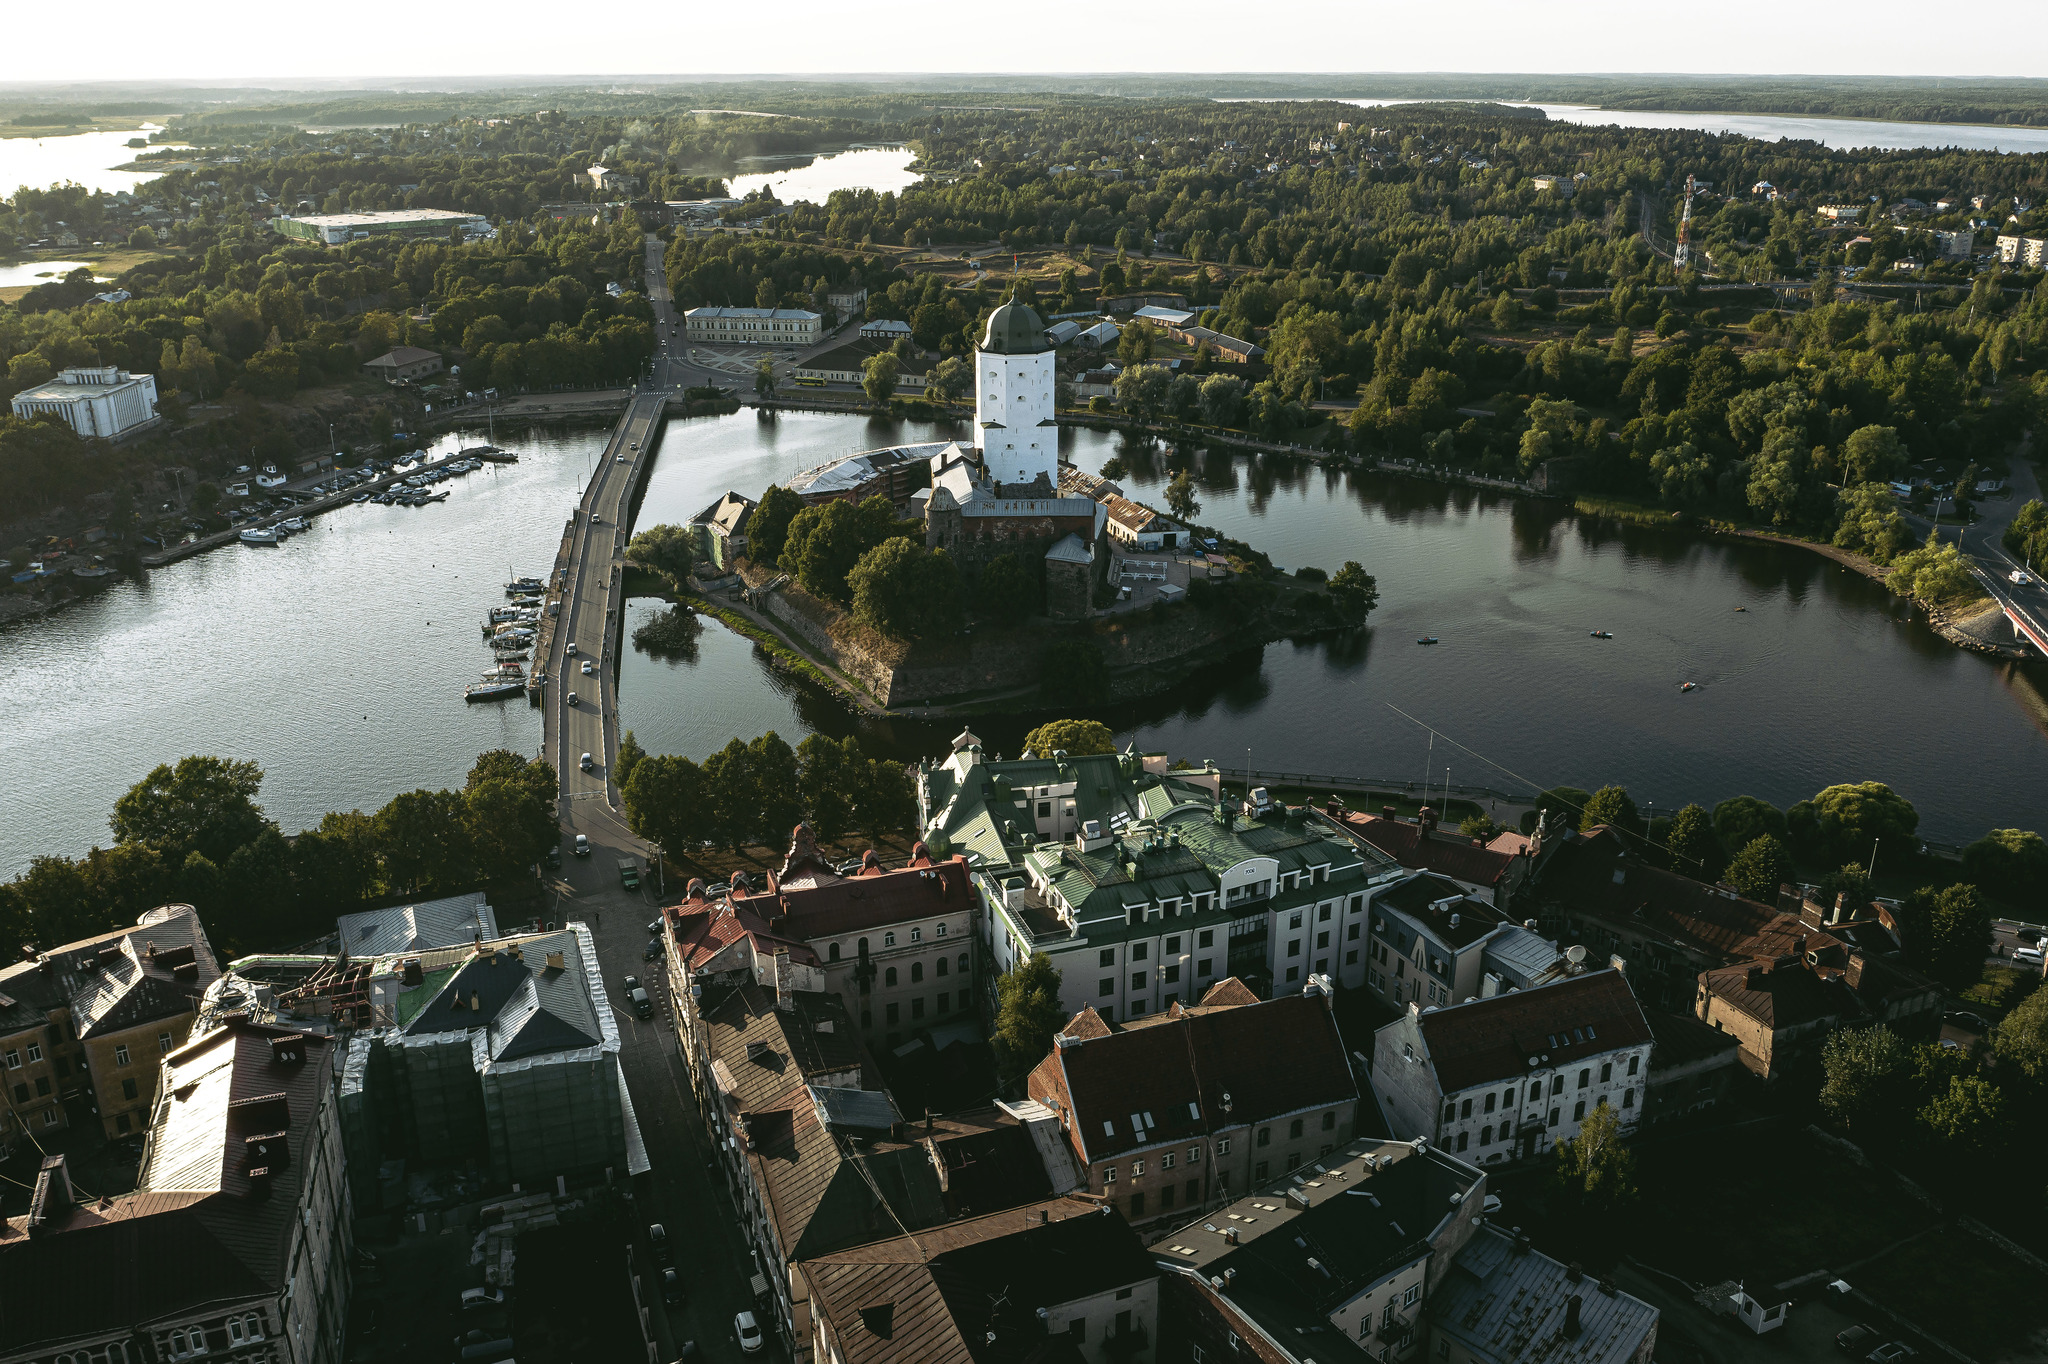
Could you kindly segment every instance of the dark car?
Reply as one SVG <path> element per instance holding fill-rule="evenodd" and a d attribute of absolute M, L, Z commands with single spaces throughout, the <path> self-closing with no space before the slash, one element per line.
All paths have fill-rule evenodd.
<path fill-rule="evenodd" d="M 546 853 L 546 863 L 549 868 L 559 870 L 562 865 L 562 861 L 560 849 L 558 845 L 549 848 Z"/>
<path fill-rule="evenodd" d="M 678 1271 L 672 1267 L 663 1269 L 661 1291 L 664 1304 L 670 1307 L 678 1307 L 685 1303 L 685 1292 Z"/>
<path fill-rule="evenodd" d="M 1857 1324 L 1838 1332 L 1835 1337 L 1835 1343 L 1838 1349 L 1853 1356 L 1867 1353 L 1882 1336 L 1874 1327 L 1867 1324 Z"/>
<path fill-rule="evenodd" d="M 663 1224 L 657 1222 L 649 1225 L 648 1232 L 652 1253 L 657 1264 L 665 1268 L 673 1267 L 673 1248 Z"/>
<path fill-rule="evenodd" d="M 628 996 L 641 987 L 641 983 L 637 975 L 629 975 L 623 977 L 622 986 L 623 990 Z"/>
<path fill-rule="evenodd" d="M 1898 1361 L 1916 1356 L 1918 1351 L 1903 1341 L 1892 1341 L 1878 1347 L 1867 1355 L 1868 1364 L 1897 1364 Z"/>
<path fill-rule="evenodd" d="M 1989 1023 L 1979 1015 L 1965 1011 L 1954 1011 L 1944 1014 L 1943 1019 L 1945 1024 L 1979 1033 L 1987 1033 L 1990 1029 Z"/>
<path fill-rule="evenodd" d="M 643 952 L 643 961 L 656 961 L 661 955 L 661 946 L 659 938 L 650 938 Z"/>

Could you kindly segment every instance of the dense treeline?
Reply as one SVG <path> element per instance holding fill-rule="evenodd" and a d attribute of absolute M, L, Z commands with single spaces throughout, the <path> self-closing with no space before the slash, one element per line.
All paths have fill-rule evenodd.
<path fill-rule="evenodd" d="M 903 765 L 866 758 L 853 736 L 839 742 L 819 733 L 807 737 L 794 750 L 772 730 L 749 742 L 736 738 L 700 763 L 683 756 L 645 754 L 629 730 L 622 740 L 613 775 L 622 792 L 629 824 L 635 833 L 659 845 L 671 857 L 685 857 L 700 847 L 725 846 L 735 851 L 747 845 L 783 849 L 795 824 L 807 820 L 820 838 L 831 842 L 858 831 L 874 838 L 908 829 L 915 821 L 915 795 Z"/>
<path fill-rule="evenodd" d="M 402 793 L 375 812 L 328 812 L 316 827 L 288 838 L 256 802 L 264 774 L 254 762 L 194 755 L 156 768 L 116 801 L 110 822 L 115 842 L 75 860 L 53 855 L 36 856 L 26 873 L 0 886 L 0 952 L 13 961 L 27 945 L 45 949 L 128 924 L 154 905 L 175 901 L 195 904 L 223 958 L 250 952 L 284 950 L 332 930 L 334 918 L 382 897 L 444 895 L 526 873 L 560 839 L 554 811 L 558 781 L 554 767 L 505 750 L 481 753 L 461 789 Z"/>

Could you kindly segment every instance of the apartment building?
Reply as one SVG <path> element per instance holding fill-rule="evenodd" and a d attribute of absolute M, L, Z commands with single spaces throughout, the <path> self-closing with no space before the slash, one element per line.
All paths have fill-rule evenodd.
<path fill-rule="evenodd" d="M 684 312 L 685 334 L 690 343 L 728 345 L 776 345 L 793 346 L 814 344 L 823 337 L 823 315 L 809 310 L 772 308 L 701 306 Z"/>

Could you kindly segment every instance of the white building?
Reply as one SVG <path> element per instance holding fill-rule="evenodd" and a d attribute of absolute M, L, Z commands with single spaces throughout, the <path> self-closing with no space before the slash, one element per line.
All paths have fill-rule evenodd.
<path fill-rule="evenodd" d="M 702 306 L 685 312 L 686 336 L 690 342 L 714 344 L 802 345 L 815 343 L 823 337 L 822 315 L 808 310 Z"/>
<path fill-rule="evenodd" d="M 15 395 L 11 409 L 16 417 L 29 418 L 53 412 L 60 415 L 80 436 L 114 438 L 153 421 L 157 414 L 157 389 L 154 375 L 134 374 L 110 367 L 66 368 L 54 379 Z"/>
<path fill-rule="evenodd" d="M 1964 230 L 1937 230 L 1932 234 L 1938 244 L 1941 258 L 1945 260 L 1967 260 L 1974 251 L 1975 239 L 1973 231 Z"/>
<path fill-rule="evenodd" d="M 2048 253 L 2048 239 L 2001 234 L 1996 239 L 1999 261 L 2003 264 L 2017 264 L 2025 268 L 2042 268 L 2044 261 L 2044 253 Z"/>
<path fill-rule="evenodd" d="M 1054 399 L 1055 357 L 1040 317 L 1029 306 L 1013 301 L 999 307 L 990 316 L 984 338 L 976 353 L 976 429 L 984 467 L 998 485 L 1029 484 L 1042 475 L 1049 491 L 1059 486 L 1058 437 Z"/>
<path fill-rule="evenodd" d="M 1437 1009 L 1410 1004 L 1406 1015 L 1377 1030 L 1372 1083 L 1395 1136 L 1423 1138 L 1482 1165 L 1532 1157 L 1576 1136 L 1586 1117 L 1603 1104 L 1615 1109 L 1624 1133 L 1634 1130 L 1651 1066 L 1652 1032 L 1621 970 L 1608 969 L 1566 978 L 1555 983 Z"/>

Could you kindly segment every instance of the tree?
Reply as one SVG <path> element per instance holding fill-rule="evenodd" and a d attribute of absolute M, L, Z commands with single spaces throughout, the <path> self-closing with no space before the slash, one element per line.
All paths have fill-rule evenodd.
<path fill-rule="evenodd" d="M 622 794 L 629 825 L 634 833 L 672 854 L 682 854 L 717 836 L 718 828 L 704 770 L 689 758 L 676 755 L 651 755 L 635 764 L 629 777 L 622 784 Z"/>
<path fill-rule="evenodd" d="M 1037 613 L 1043 603 L 1043 592 L 1038 578 L 1020 557 L 1012 552 L 996 556 L 983 567 L 977 587 L 977 609 L 983 614 L 1002 621 L 1015 622 Z"/>
<path fill-rule="evenodd" d="M 967 360 L 959 356 L 950 356 L 931 368 L 927 376 L 926 392 L 928 396 L 942 402 L 953 402 L 972 387 L 973 369 Z"/>
<path fill-rule="evenodd" d="M 1791 859 L 1778 839 L 1766 833 L 1752 840 L 1738 851 L 1726 869 L 1725 879 L 1746 897 L 1767 905 L 1774 905 L 1781 885 L 1785 883 L 1792 871 Z"/>
<path fill-rule="evenodd" d="M 1838 497 L 1838 525 L 1831 542 L 1836 546 L 1860 553 L 1879 564 L 1887 564 L 1912 545 L 1911 531 L 1898 507 L 1897 497 L 1886 483 L 1869 482 L 1844 486 Z"/>
<path fill-rule="evenodd" d="M 743 845 L 760 840 L 763 826 L 759 816 L 761 805 L 747 744 L 735 736 L 724 748 L 708 756 L 702 765 L 704 794 L 711 816 L 709 823 L 716 832 L 706 835 L 736 853 Z"/>
<path fill-rule="evenodd" d="M 1113 482 L 1120 481 L 1129 475 L 1129 466 L 1121 455 L 1112 455 L 1109 459 L 1105 460 L 1100 471 L 1100 477 Z"/>
<path fill-rule="evenodd" d="M 1589 798 L 1580 814 L 1579 829 L 1586 832 L 1599 825 L 1610 826 L 1625 834 L 1636 834 L 1640 819 L 1637 807 L 1624 787 L 1609 785 L 1601 788 Z"/>
<path fill-rule="evenodd" d="M 1908 894 L 1894 913 L 1903 955 L 1930 976 L 1959 992 L 1982 979 L 1984 962 L 1992 943 L 1991 913 L 1972 884 L 1959 883 L 1940 890 L 1927 886 Z"/>
<path fill-rule="evenodd" d="M 2031 910 L 2048 900 L 2048 845 L 2038 833 L 2016 829 L 1994 829 L 1964 849 L 1962 863 L 1964 876 L 1988 894 L 2015 908 Z"/>
<path fill-rule="evenodd" d="M 1502 292 L 1495 300 L 1491 309 L 1491 322 L 1495 328 L 1505 331 L 1515 330 L 1520 324 L 1522 312 L 1521 306 L 1511 293 Z"/>
<path fill-rule="evenodd" d="M 1112 731 L 1101 722 L 1084 719 L 1065 719 L 1043 723 L 1026 734 L 1022 751 L 1046 758 L 1056 752 L 1063 751 L 1071 757 L 1112 753 L 1116 751 Z"/>
<path fill-rule="evenodd" d="M 470 879 L 472 869 L 464 800 L 460 794 L 446 790 L 434 791 L 421 788 L 397 796 L 380 809 L 375 818 L 386 883 L 393 892 L 412 893 L 428 887 L 446 889 Z"/>
<path fill-rule="evenodd" d="M 1098 649 L 1089 638 L 1059 640 L 1046 649 L 1041 675 L 1041 691 L 1046 700 L 1054 704 L 1094 705 L 1109 699 L 1110 685 L 1107 668 Z"/>
<path fill-rule="evenodd" d="M 1227 426 L 1236 421 L 1240 413 L 1245 385 L 1239 380 L 1226 374 L 1214 374 L 1202 381 L 1199 392 L 1198 405 L 1202 420 L 1210 425 Z"/>
<path fill-rule="evenodd" d="M 1052 1048 L 1053 1040 L 1066 1021 L 1068 1015 L 1060 999 L 1061 975 L 1045 953 L 1034 953 L 997 978 L 998 1007 L 993 1040 L 999 1074 L 1005 1084 L 1017 1084 Z"/>
<path fill-rule="evenodd" d="M 1577 827 L 1582 812 L 1591 799 L 1591 794 L 1583 789 L 1566 786 L 1562 786 L 1539 792 L 1536 803 L 1537 813 L 1548 817 L 1548 828 L 1557 832 Z"/>
<path fill-rule="evenodd" d="M 1999 1022 L 1992 1039 L 1994 1053 L 2002 1066 L 2011 1065 L 2031 1080 L 2039 1081 L 2048 1076 L 2048 988 L 2036 988 Z"/>
<path fill-rule="evenodd" d="M 747 522 L 747 556 L 752 562 L 765 568 L 778 564 L 793 518 L 807 506 L 797 493 L 780 485 L 771 485 L 764 493 Z"/>
<path fill-rule="evenodd" d="M 307 912 L 319 911 L 322 918 L 354 911 L 376 889 L 379 879 L 379 841 L 374 818 L 357 810 L 325 813 L 318 827 L 302 831 L 293 845 L 294 877 Z"/>
<path fill-rule="evenodd" d="M 1703 806 L 1693 803 L 1682 807 L 1672 819 L 1666 838 L 1672 869 L 1697 880 L 1711 880 L 1720 872 L 1723 854 L 1709 814 Z"/>
<path fill-rule="evenodd" d="M 1732 852 L 1745 847 L 1757 838 L 1768 834 L 1783 841 L 1787 833 L 1786 816 L 1774 806 L 1756 797 L 1741 795 L 1723 800 L 1714 807 L 1712 814 L 1713 827 L 1724 848 Z"/>
<path fill-rule="evenodd" d="M 221 899 L 206 921 L 209 932 L 230 957 L 266 947 L 274 950 L 290 946 L 314 925 L 302 923 L 293 887 L 291 846 L 274 825 L 268 825 L 253 839 L 237 848 L 221 871 Z"/>
<path fill-rule="evenodd" d="M 870 401 L 879 407 L 888 404 L 897 389 L 901 370 L 900 363 L 892 353 L 884 352 L 869 358 L 863 366 L 863 388 Z"/>
<path fill-rule="evenodd" d="M 118 841 L 143 842 L 155 847 L 172 865 L 181 865 L 189 852 L 199 851 L 217 865 L 225 863 L 235 849 L 254 838 L 267 822 L 255 799 L 264 775 L 254 762 L 196 755 L 180 759 L 176 765 L 159 765 L 117 800 L 109 823 Z"/>
<path fill-rule="evenodd" d="M 1366 573 L 1358 561 L 1346 561 L 1328 582 L 1327 590 L 1343 616 L 1354 623 L 1363 621 L 1378 604 L 1377 584 L 1374 575 Z"/>
<path fill-rule="evenodd" d="M 2004 1165 L 2015 1134 L 2015 1123 L 2002 1090 L 1981 1076 L 1951 1076 L 1947 1090 L 1933 1098 L 1919 1113 L 1920 1122 L 1955 1169 L 1995 1170 Z"/>
<path fill-rule="evenodd" d="M 524 872 L 560 840 L 559 826 L 552 810 L 552 790 L 545 801 L 538 797 L 532 784 L 515 776 L 494 775 L 471 783 L 463 794 L 465 830 L 473 858 L 480 873 L 488 879 L 508 878 Z"/>
<path fill-rule="evenodd" d="M 1167 486 L 1165 500 L 1169 511 L 1184 524 L 1190 523 L 1193 517 L 1199 514 L 1201 505 L 1194 482 L 1186 469 L 1177 472 Z"/>
<path fill-rule="evenodd" d="M 758 397 L 765 399 L 773 399 L 779 384 L 779 380 L 770 357 L 763 356 L 757 364 L 755 378 L 755 391 Z"/>
<path fill-rule="evenodd" d="M 1858 484 L 1894 480 L 1904 473 L 1908 465 L 1908 454 L 1895 429 L 1887 426 L 1867 425 L 1851 433 L 1843 444 L 1841 457 L 1842 483 L 1845 488 Z"/>
<path fill-rule="evenodd" d="M 1132 364 L 1119 373 L 1114 384 L 1117 402 L 1127 411 L 1148 421 L 1156 418 L 1165 400 L 1172 378 L 1172 373 L 1160 364 Z"/>
<path fill-rule="evenodd" d="M 1581 1125 L 1577 1136 L 1557 1144 L 1552 1175 L 1554 1187 L 1582 1212 L 1601 1215 L 1617 1212 L 1634 1202 L 1638 1194 L 1632 1153 L 1622 1144 L 1619 1118 L 1614 1109 L 1603 1100 L 1593 1108 Z"/>
<path fill-rule="evenodd" d="M 961 617 L 959 578 L 948 554 L 944 549 L 930 549 L 908 538 L 892 538 L 866 553 L 846 576 L 854 619 L 886 636 L 902 640 L 932 638 L 958 629 Z"/>
<path fill-rule="evenodd" d="M 1933 527 L 1923 547 L 1897 555 L 1885 585 L 1894 592 L 1934 606 L 1964 601 L 1983 595 L 1957 545 L 1939 541 L 1939 527 Z"/>
<path fill-rule="evenodd" d="M 1834 1030 L 1824 1038 L 1822 1047 L 1823 1081 L 1818 1101 L 1833 1123 L 1853 1140 L 1868 1143 L 1898 1136 L 1912 1099 L 1912 1048 L 1886 1026 Z"/>
<path fill-rule="evenodd" d="M 883 760 L 867 760 L 855 788 L 854 820 L 860 829 L 874 839 L 912 828 L 917 818 L 916 794 L 907 770 L 902 764 Z M 847 740 L 849 753 L 858 755 L 853 739 Z"/>
<path fill-rule="evenodd" d="M 798 764 L 794 750 L 771 729 L 747 745 L 759 805 L 757 841 L 775 850 L 786 847 L 789 834 L 802 819 L 803 807 L 798 778 Z"/>
<path fill-rule="evenodd" d="M 622 735 L 616 756 L 612 764 L 611 774 L 623 793 L 634 767 L 648 755 L 638 742 L 633 730 L 627 729 Z"/>
<path fill-rule="evenodd" d="M 1911 848 L 1919 817 L 1913 805 L 1881 782 L 1834 784 L 1786 811 L 1786 824 L 1793 844 L 1833 860 L 1868 859 L 1879 840 L 1889 840 L 1895 853 Z"/>
<path fill-rule="evenodd" d="M 754 306 L 763 309 L 773 309 L 779 306 L 779 295 L 774 281 L 769 278 L 764 278 L 757 283 Z"/>
<path fill-rule="evenodd" d="M 835 840 L 853 828 L 858 785 L 864 774 L 857 738 L 850 736 L 842 743 L 826 735 L 814 733 L 797 745 L 799 794 L 813 829 L 821 839 Z"/>
<path fill-rule="evenodd" d="M 627 557 L 633 563 L 668 577 L 679 585 L 690 575 L 696 556 L 695 544 L 688 527 L 662 523 L 638 531 L 628 544 Z"/>
<path fill-rule="evenodd" d="M 791 573 L 808 592 L 843 605 L 851 603 L 850 573 L 867 553 L 891 538 L 922 540 L 922 528 L 917 522 L 897 522 L 891 502 L 878 494 L 856 506 L 841 500 L 804 508 L 790 521 L 778 566 Z"/>

